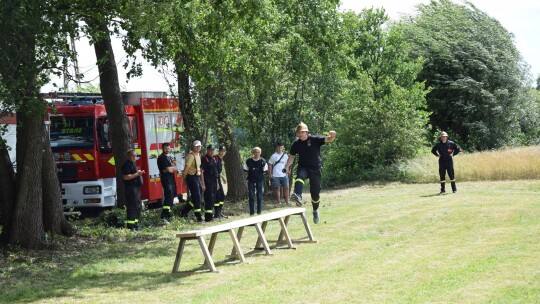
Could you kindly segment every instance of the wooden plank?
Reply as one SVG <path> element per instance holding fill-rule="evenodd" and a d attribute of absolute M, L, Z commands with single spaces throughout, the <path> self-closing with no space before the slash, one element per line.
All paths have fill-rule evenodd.
<path fill-rule="evenodd" d="M 283 240 L 284 235 L 283 228 L 280 232 L 277 242 L 278 243 L 282 242 Z M 285 226 L 287 226 L 291 215 L 287 215 L 284 220 Z"/>
<path fill-rule="evenodd" d="M 218 233 L 213 233 L 211 236 L 209 245 L 208 246 L 209 254 L 212 255 L 213 253 L 214 248 L 217 238 Z M 204 264 L 208 263 L 207 262 L 205 258 Z"/>
<path fill-rule="evenodd" d="M 177 273 L 178 271 L 181 260 L 182 254 L 185 246 L 186 238 L 181 238 L 179 242 L 179 244 L 177 252 L 176 257 L 173 268 L 172 273 Z"/>
<path fill-rule="evenodd" d="M 261 226 L 258 222 L 257 224 L 255 224 L 256 229 L 264 249 L 267 255 L 269 255 L 273 254 L 269 246 Z"/>
<path fill-rule="evenodd" d="M 259 236 L 255 245 L 255 249 L 260 249 L 261 241 L 262 241 L 260 236 Z M 264 221 L 261 226 L 263 234 L 264 234 L 268 223 L 268 221 Z"/>
<path fill-rule="evenodd" d="M 210 253 L 207 246 L 203 236 L 201 236 L 197 237 L 198 240 L 202 251 L 204 256 L 205 256 L 205 262 L 210 271 L 214 272 L 218 272 L 213 261 Z"/>
<path fill-rule="evenodd" d="M 238 243 L 240 243 L 241 237 L 242 239 L 243 232 L 245 227 L 239 227 L 237 234 Z M 233 250 L 232 248 L 230 256 L 236 256 L 236 250 L 234 246 L 233 245 Z"/>
<path fill-rule="evenodd" d="M 294 247 L 291 240 L 287 229 L 287 225 L 282 217 L 281 219 L 280 217 L 279 222 L 281 226 L 281 230 L 284 235 L 288 245 L 288 248 L 294 248 Z"/>
<path fill-rule="evenodd" d="M 307 220 L 305 214 L 305 212 L 304 212 L 300 214 L 305 228 L 308 235 L 309 240 L 312 242 L 317 242 L 314 237 Z"/>
<path fill-rule="evenodd" d="M 239 262 L 245 263 L 246 261 L 245 257 L 242 250 L 241 249 L 240 245 L 239 240 L 237 237 L 237 235 L 234 230 L 235 229 L 231 229 L 230 231 L 229 229 L 229 234 L 230 234 L 233 244 L 235 250 L 238 258 L 241 261 Z"/>
<path fill-rule="evenodd" d="M 177 237 L 197 237 L 203 235 L 212 234 L 216 232 L 225 232 L 231 229 L 236 229 L 243 226 L 247 226 L 252 225 L 266 221 L 275 220 L 279 218 L 284 217 L 288 215 L 300 214 L 305 211 L 305 208 L 289 208 L 253 217 L 243 219 L 219 225 L 208 227 L 202 229 L 189 231 L 176 234 Z"/>

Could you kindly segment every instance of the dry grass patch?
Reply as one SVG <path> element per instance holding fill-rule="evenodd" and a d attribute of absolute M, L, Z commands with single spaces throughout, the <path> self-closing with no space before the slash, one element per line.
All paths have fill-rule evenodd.
<path fill-rule="evenodd" d="M 525 147 L 470 153 L 463 152 L 454 158 L 454 165 L 457 181 L 483 181 L 540 179 L 540 146 Z M 404 172 L 407 177 L 407 182 L 418 182 L 422 183 L 435 182 L 439 180 L 438 171 L 438 162 L 437 158 L 430 154 L 403 163 L 399 165 L 400 169 Z"/>

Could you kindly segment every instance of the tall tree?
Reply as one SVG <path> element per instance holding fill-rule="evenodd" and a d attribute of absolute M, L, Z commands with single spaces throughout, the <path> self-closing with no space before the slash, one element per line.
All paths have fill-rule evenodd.
<path fill-rule="evenodd" d="M 423 145 L 427 118 L 424 83 L 415 80 L 422 67 L 422 61 L 412 60 L 407 56 L 409 47 L 399 27 L 388 26 L 388 17 L 383 9 L 367 9 L 358 14 L 348 12 L 343 15 L 342 31 L 344 50 L 349 56 L 347 83 L 340 96 L 340 104 L 336 112 L 336 128 L 345 141 L 339 141 L 331 147 L 327 163 L 327 182 L 349 181 L 367 177 L 362 174 L 377 167 L 386 166 L 399 160 L 414 156 Z"/>
<path fill-rule="evenodd" d="M 2 202 L 6 217 L 0 238 L 1 243 L 17 244 L 29 248 L 36 248 L 45 242 L 45 232 L 50 231 L 53 235 L 59 233 L 70 235 L 74 232 L 63 216 L 59 185 L 55 166 L 50 164 L 53 158 L 43 120 L 46 113 L 46 103 L 40 96 L 39 91 L 42 85 L 47 81 L 49 73 L 59 61 L 59 57 L 65 54 L 65 31 L 71 27 L 58 17 L 49 1 L 25 0 L 16 0 L 1 2 L 0 33 L 0 59 L 3 63 L 0 67 L 1 97 L 5 109 L 15 111 L 17 115 L 17 175 L 8 174 L 2 177 L 2 191 L 8 191 L 12 193 L 2 193 Z M 13 172 L 6 168 L 11 165 L 8 158 L 1 157 L 3 172 Z M 10 189 L 5 188 L 10 185 L 15 186 Z"/>
<path fill-rule="evenodd" d="M 419 79 L 432 89 L 427 96 L 429 109 L 432 113 L 429 119 L 433 130 L 448 130 L 451 135 L 461 140 L 463 145 L 472 149 L 485 149 L 522 143 L 524 129 L 520 124 L 520 113 L 528 111 L 533 104 L 527 93 L 527 71 L 513 40 L 513 36 L 496 20 L 481 11 L 468 1 L 463 5 L 447 0 L 438 0 L 426 5 L 418 5 L 418 13 L 404 20 L 406 36 L 413 46 L 411 53 L 413 57 L 421 57 L 425 59 L 425 64 Z"/>

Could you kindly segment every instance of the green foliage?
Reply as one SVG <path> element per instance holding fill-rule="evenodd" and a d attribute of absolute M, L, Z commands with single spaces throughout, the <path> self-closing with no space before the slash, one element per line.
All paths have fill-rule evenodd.
<path fill-rule="evenodd" d="M 521 119 L 523 114 L 534 110 L 535 106 L 527 93 L 528 81 L 527 71 L 513 40 L 513 36 L 497 21 L 467 2 L 463 5 L 447 0 L 438 0 L 426 5 L 418 5 L 418 13 L 404 21 L 403 28 L 407 38 L 413 45 L 411 53 L 414 58 L 425 58 L 424 68 L 418 78 L 433 90 L 427 95 L 429 109 L 432 113 L 430 119 L 432 130 L 441 129 L 457 135 L 463 140 L 462 145 L 470 149 L 487 149 L 509 145 L 524 144 L 524 134 L 538 127 L 538 122 Z"/>
<path fill-rule="evenodd" d="M 338 140 L 335 145 L 330 145 L 327 157 L 325 179 L 329 184 L 363 179 L 372 180 L 371 175 L 385 170 L 380 168 L 393 163 L 400 159 L 405 159 L 415 155 L 424 142 L 427 114 L 425 110 L 425 91 L 423 83 L 416 81 L 417 74 L 421 71 L 421 61 L 408 59 L 408 46 L 398 26 L 388 30 L 384 28 L 388 18 L 383 10 L 368 9 L 358 15 L 349 13 L 345 16 L 343 30 L 351 41 L 349 78 L 341 96 L 342 101 L 336 110 L 335 126 L 338 131 Z"/>

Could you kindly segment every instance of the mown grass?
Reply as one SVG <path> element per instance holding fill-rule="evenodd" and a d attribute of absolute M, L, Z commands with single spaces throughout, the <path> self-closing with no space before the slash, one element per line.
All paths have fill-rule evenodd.
<path fill-rule="evenodd" d="M 540 179 L 540 146 L 531 146 L 529 147 L 511 148 L 499 150 L 471 153 L 461 153 L 454 158 L 454 165 L 457 181 L 482 181 Z M 407 182 L 427 183 L 439 181 L 438 168 L 438 159 L 430 154 L 407 161 L 398 165 L 399 169 L 403 174 Z"/>
<path fill-rule="evenodd" d="M 178 228 L 190 229 L 192 225 L 179 220 L 167 227 L 153 228 L 134 234 L 118 228 L 101 238 L 95 233 L 90 236 L 57 241 L 57 247 L 36 252 L 14 251 L 5 252 L 0 263 L 0 302 L 75 303 L 381 303 L 540 303 L 540 181 L 458 182 L 458 193 L 438 196 L 438 184 L 392 184 L 381 186 L 366 186 L 325 192 L 322 197 L 321 224 L 311 225 L 318 244 L 298 244 L 297 250 L 275 249 L 273 257 L 252 252 L 248 257 L 249 264 L 232 263 L 224 257 L 231 249 L 229 236 L 219 235 L 214 254 L 220 274 L 200 273 L 171 275 L 171 271 L 177 245 L 174 233 Z M 180 270 L 202 270 L 203 258 L 196 242 L 188 242 Z M 247 250 L 256 240 L 254 229 L 246 229 L 242 242 Z M 299 219 L 291 219 L 290 232 L 296 238 L 304 235 Z M 278 236 L 277 223 L 270 223 L 267 230 L 270 240 Z"/>

